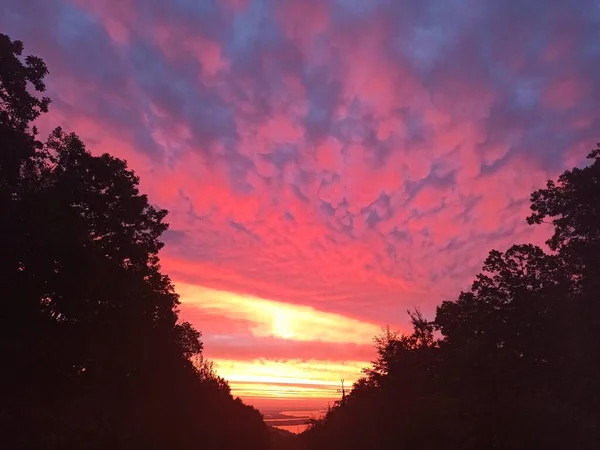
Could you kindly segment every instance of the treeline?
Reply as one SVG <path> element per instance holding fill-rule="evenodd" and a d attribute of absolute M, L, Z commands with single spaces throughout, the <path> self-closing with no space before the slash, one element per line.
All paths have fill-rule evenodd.
<path fill-rule="evenodd" d="M 551 224 L 555 231 L 547 243 L 550 253 L 532 245 L 516 245 L 505 252 L 491 251 L 469 292 L 462 292 L 456 301 L 445 301 L 438 307 L 434 321 L 427 320 L 417 311 L 409 312 L 413 328 L 412 334 L 400 335 L 387 330 L 376 339 L 377 359 L 344 399 L 336 404 L 323 419 L 315 422 L 300 438 L 303 448 L 311 450 L 391 449 L 511 449 L 598 449 L 600 445 L 600 146 L 589 154 L 591 165 L 564 172 L 556 183 L 550 180 L 546 187 L 532 194 L 529 224 Z"/>
<path fill-rule="evenodd" d="M 165 210 L 154 208 L 138 189 L 138 179 L 124 161 L 108 155 L 92 156 L 78 137 L 56 129 L 43 141 L 33 124 L 40 115 L 48 111 L 50 100 L 38 95 L 45 90 L 44 79 L 48 72 L 42 59 L 32 56 L 22 57 L 23 45 L 0 33 L 0 298 L 2 310 L 0 314 L 0 448 L 14 449 L 267 449 L 270 436 L 259 412 L 231 396 L 228 384 L 213 373 L 211 365 L 202 359 L 200 335 L 190 324 L 178 322 L 178 298 L 168 277 L 161 272 L 158 253 L 163 245 L 159 238 L 167 228 Z"/>

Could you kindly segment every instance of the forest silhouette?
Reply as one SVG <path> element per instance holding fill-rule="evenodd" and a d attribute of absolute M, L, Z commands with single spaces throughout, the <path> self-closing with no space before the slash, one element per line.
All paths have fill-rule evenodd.
<path fill-rule="evenodd" d="M 163 245 L 159 237 L 168 227 L 164 221 L 167 211 L 154 208 L 138 189 L 138 179 L 124 161 L 108 155 L 92 156 L 77 136 L 57 129 L 42 143 L 32 122 L 48 110 L 50 99 L 34 97 L 27 88 L 43 93 L 47 68 L 41 59 L 31 56 L 21 59 L 23 44 L 0 34 L 0 249 L 0 281 L 3 311 L 0 317 L 0 353 L 4 361 L 0 376 L 0 447 L 7 449 L 266 449 L 269 444 L 269 433 L 258 411 L 233 398 L 226 382 L 214 374 L 211 364 L 203 359 L 200 335 L 189 323 L 178 323 L 178 297 L 169 278 L 160 271 L 158 252 Z"/>
<path fill-rule="evenodd" d="M 600 433 L 600 146 L 589 154 L 590 165 L 568 171 L 531 195 L 530 225 L 551 224 L 554 230 L 546 251 L 531 244 L 516 245 L 504 252 L 492 250 L 468 292 L 440 305 L 432 321 L 416 310 L 409 313 L 413 328 L 411 334 L 399 334 L 387 329 L 374 341 L 378 357 L 347 394 L 298 437 L 268 429 L 258 411 L 233 398 L 228 385 L 203 357 L 200 333 L 178 318 L 178 297 L 168 276 L 162 273 L 158 257 L 167 211 L 153 207 L 138 189 L 139 180 L 124 161 L 106 154 L 94 157 L 75 134 L 67 134 L 58 127 L 43 141 L 33 123 L 49 108 L 50 100 L 42 96 L 47 69 L 40 57 L 22 56 L 23 44 L 0 33 L 0 291 L 3 297 L 0 318 L 0 350 L 4 362 L 0 375 L 0 445 L 7 449 L 328 449 L 598 449 Z"/>
<path fill-rule="evenodd" d="M 588 155 L 591 165 L 564 172 L 556 183 L 552 181 L 531 195 L 531 215 L 526 219 L 530 225 L 551 224 L 554 232 L 546 243 L 550 252 L 529 244 L 513 246 L 503 253 L 492 249 L 469 292 L 462 292 L 456 301 L 445 301 L 438 307 L 434 320 L 427 320 L 418 310 L 409 312 L 413 332 L 404 336 L 387 330 L 375 340 L 378 357 L 345 398 L 333 406 L 322 420 L 317 420 L 301 437 L 303 448 L 316 450 L 355 449 L 591 449 L 598 448 L 600 441 L 600 145 Z"/>

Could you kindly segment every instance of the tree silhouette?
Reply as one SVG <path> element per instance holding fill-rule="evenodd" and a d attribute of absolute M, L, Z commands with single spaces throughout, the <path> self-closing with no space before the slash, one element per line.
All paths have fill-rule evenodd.
<path fill-rule="evenodd" d="M 26 89 L 29 83 L 39 92 L 44 90 L 43 77 L 48 73 L 42 59 L 30 56 L 21 61 L 22 44 L 0 34 L 0 249 L 0 284 L 3 310 L 0 316 L 0 349 L 4 362 L 0 377 L 0 427 L 6 448 L 117 448 L 267 448 L 269 436 L 259 412 L 232 398 L 228 386 L 201 357 L 200 334 L 190 324 L 178 322 L 178 297 L 168 276 L 162 274 L 158 254 L 163 245 L 159 238 L 166 229 L 166 210 L 154 208 L 138 188 L 139 180 L 124 161 L 106 154 L 94 157 L 75 134 L 68 134 L 56 128 L 45 142 L 38 141 L 33 121 L 48 108 L 49 99 L 35 97 Z M 232 433 L 231 421 L 238 425 Z"/>
<path fill-rule="evenodd" d="M 305 449 L 351 449 L 355 448 L 468 449 L 494 448 L 499 449 L 594 449 L 600 441 L 600 325 L 598 270 L 600 258 L 600 147 L 589 154 L 592 164 L 583 168 L 575 168 L 562 174 L 557 183 L 549 181 L 546 188 L 532 193 L 530 224 L 538 224 L 551 219 L 555 232 L 548 242 L 552 254 L 532 245 L 516 245 L 503 252 L 492 250 L 468 292 L 461 293 L 457 300 L 441 302 L 434 321 L 427 321 L 418 311 L 409 313 L 414 331 L 402 336 L 387 329 L 375 341 L 378 358 L 355 385 L 343 403 L 336 404 L 323 419 L 314 423 L 300 438 Z"/>

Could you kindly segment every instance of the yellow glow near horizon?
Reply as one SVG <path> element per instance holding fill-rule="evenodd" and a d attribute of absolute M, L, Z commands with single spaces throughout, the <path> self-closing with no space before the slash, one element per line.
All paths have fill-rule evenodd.
<path fill-rule="evenodd" d="M 320 311 L 310 306 L 290 304 L 247 295 L 243 295 L 182 283 L 176 283 L 176 289 L 179 294 L 182 304 L 195 305 L 208 312 L 230 318 L 247 320 L 252 324 L 249 331 L 256 337 L 272 337 L 300 341 L 345 342 L 360 344 L 371 343 L 373 337 L 380 332 L 380 327 L 375 324 L 344 316 L 344 315 Z"/>
<path fill-rule="evenodd" d="M 361 375 L 361 370 L 370 364 L 363 361 L 345 361 L 295 360 L 277 361 L 260 359 L 245 361 L 215 359 L 214 363 L 218 374 L 229 381 L 234 395 L 245 397 L 278 398 L 315 398 L 328 399 L 339 398 L 340 379 L 345 379 L 345 385 L 348 389 Z"/>
<path fill-rule="evenodd" d="M 371 344 L 373 337 L 381 331 L 378 325 L 339 314 L 321 311 L 309 306 L 292 304 L 177 282 L 176 286 L 182 305 L 195 306 L 214 316 L 243 321 L 248 324 L 248 332 L 259 338 L 276 338 L 290 341 L 361 344 Z M 217 373 L 229 382 L 234 396 L 239 396 L 251 403 L 277 401 L 311 401 L 324 404 L 331 400 L 339 399 L 342 378 L 349 389 L 361 375 L 361 370 L 371 364 L 367 361 L 331 361 L 316 359 L 305 360 L 295 359 L 293 353 L 287 360 L 272 360 L 260 358 L 249 360 L 222 359 L 216 355 L 212 356 L 208 347 L 206 356 L 214 362 Z"/>
<path fill-rule="evenodd" d="M 339 389 L 340 384 L 334 387 L 327 388 L 318 388 L 312 389 L 304 387 L 293 387 L 286 389 L 280 386 L 275 386 L 271 384 L 257 384 L 231 383 L 232 395 L 242 397 L 251 401 L 255 398 L 275 400 L 286 399 L 339 399 L 340 396 Z"/>

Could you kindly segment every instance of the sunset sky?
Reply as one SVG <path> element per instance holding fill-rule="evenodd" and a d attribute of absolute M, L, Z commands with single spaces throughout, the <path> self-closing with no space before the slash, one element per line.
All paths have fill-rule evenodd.
<path fill-rule="evenodd" d="M 181 297 L 181 317 L 202 331 L 206 357 L 215 361 L 219 374 L 230 380 L 234 393 L 256 405 L 323 405 L 339 396 L 340 378 L 350 384 L 374 356 L 371 339 L 386 324 L 403 331 L 407 326 L 406 310 L 417 306 L 431 318 L 439 301 L 456 298 L 460 290 L 468 287 L 490 248 L 503 250 L 513 243 L 543 243 L 547 230 L 526 225 L 529 193 L 565 169 L 579 163 L 600 138 L 600 6 L 592 0 L 430 0 L 3 0 L 0 4 L 0 31 L 24 42 L 26 53 L 40 56 L 49 64 L 48 94 L 54 101 L 40 125 L 45 132 L 57 125 L 79 134 L 93 153 L 107 152 L 126 159 L 141 179 L 141 187 L 153 203 L 170 210 L 161 261 Z"/>

